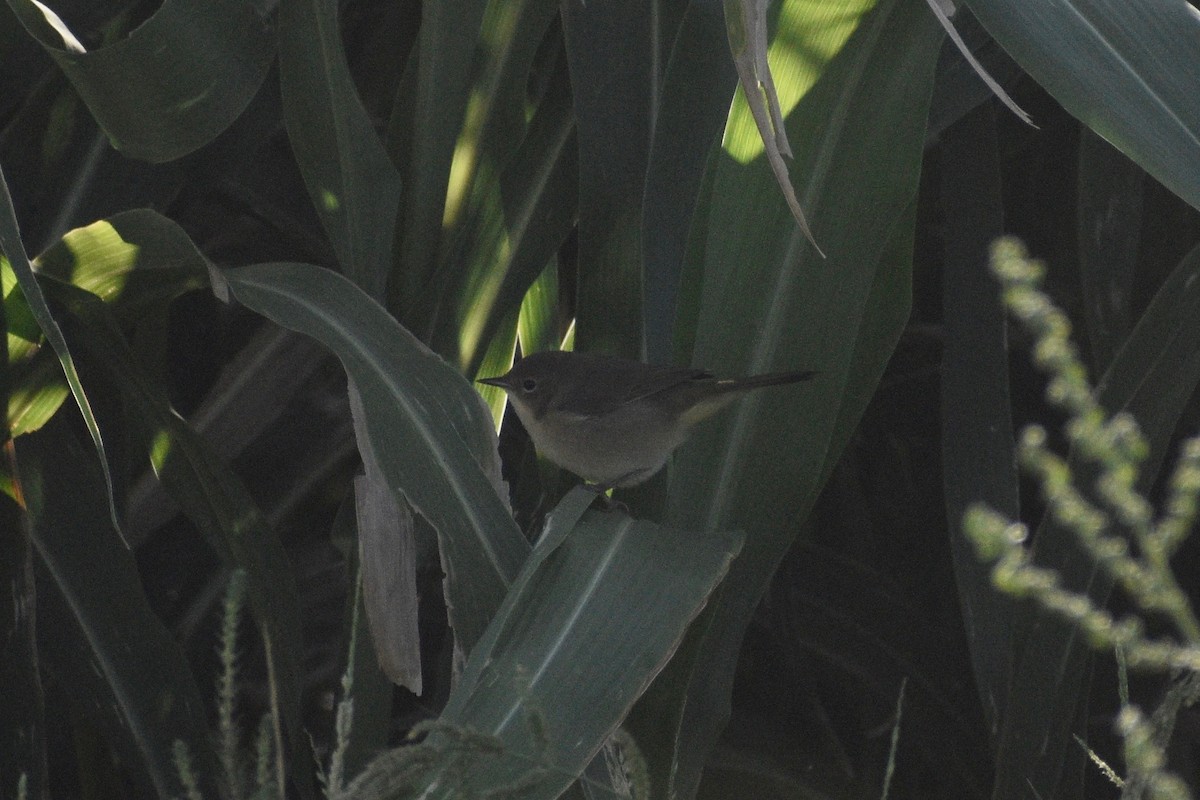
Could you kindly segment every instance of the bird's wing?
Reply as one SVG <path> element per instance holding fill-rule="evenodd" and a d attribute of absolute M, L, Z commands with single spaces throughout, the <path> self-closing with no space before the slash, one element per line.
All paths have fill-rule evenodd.
<path fill-rule="evenodd" d="M 613 412 L 625 404 L 650 396 L 691 380 L 712 377 L 709 373 L 697 369 L 662 366 L 642 365 L 631 381 L 628 371 L 628 365 L 599 360 L 589 366 L 589 385 L 586 391 L 573 391 L 568 395 L 561 398 L 559 404 L 582 416 L 599 417 Z"/>
<path fill-rule="evenodd" d="M 623 401 L 630 402 L 654 395 L 682 384 L 713 378 L 712 374 L 700 369 L 662 366 L 652 366 L 647 369 L 646 373 L 630 386 Z"/>

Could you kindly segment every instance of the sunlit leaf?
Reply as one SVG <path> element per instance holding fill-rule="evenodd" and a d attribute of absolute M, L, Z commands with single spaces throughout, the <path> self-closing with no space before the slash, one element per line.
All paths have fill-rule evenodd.
<path fill-rule="evenodd" d="M 766 156 L 789 208 L 802 232 L 819 254 L 824 255 L 814 238 L 793 187 L 784 158 L 792 158 L 792 152 L 784 125 L 784 115 L 768 59 L 767 10 L 770 0 L 726 0 L 725 5 L 729 43 L 738 74 L 741 91 L 739 97 L 745 100 L 758 131 Z"/>
<path fill-rule="evenodd" d="M 119 516 L 113 495 L 113 483 L 107 460 L 103 438 L 88 398 L 79 379 L 73 359 L 61 330 L 51 313 L 22 243 L 11 196 L 3 175 L 0 171 L 0 248 L 12 269 L 30 313 L 58 356 L 61 367 L 100 457 L 101 465 L 109 491 L 109 510 L 113 525 L 120 532 Z"/>

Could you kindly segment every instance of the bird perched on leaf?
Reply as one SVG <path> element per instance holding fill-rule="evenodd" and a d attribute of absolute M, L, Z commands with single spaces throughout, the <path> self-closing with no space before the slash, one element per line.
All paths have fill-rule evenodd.
<path fill-rule="evenodd" d="M 592 483 L 601 491 L 640 484 L 661 470 L 671 453 L 686 440 L 693 426 L 746 393 L 760 388 L 809 380 L 816 374 L 811 371 L 783 372 L 723 380 L 702 369 L 649 365 L 636 361 L 601 355 L 547 350 L 530 355 L 517 362 L 507 374 L 478 381 L 504 390 L 538 451 L 549 460 Z"/>

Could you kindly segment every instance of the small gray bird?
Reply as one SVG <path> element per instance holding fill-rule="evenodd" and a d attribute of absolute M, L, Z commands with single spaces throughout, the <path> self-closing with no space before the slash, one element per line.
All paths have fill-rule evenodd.
<path fill-rule="evenodd" d="M 815 373 L 811 371 L 762 374 L 743 378 L 719 379 L 701 369 L 655 366 L 609 356 L 547 350 L 521 359 L 506 375 L 482 379 L 478 382 L 502 388 L 539 452 L 549 460 L 596 485 L 599 490 L 637 485 L 661 470 L 672 451 L 686 440 L 692 426 L 752 389 L 809 380 Z"/>

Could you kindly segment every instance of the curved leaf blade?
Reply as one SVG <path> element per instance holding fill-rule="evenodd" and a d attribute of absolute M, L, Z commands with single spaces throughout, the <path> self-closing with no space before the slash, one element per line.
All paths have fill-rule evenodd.
<path fill-rule="evenodd" d="M 684 11 L 663 77 L 662 91 L 648 161 L 642 219 L 644 305 L 643 312 L 648 363 L 666 363 L 671 360 L 674 328 L 679 304 L 680 284 L 690 225 L 704 178 L 708 157 L 724 126 L 738 76 L 728 56 L 727 33 L 720 3 L 713 0 L 691 0 Z"/>
<path fill-rule="evenodd" d="M 159 308 L 182 293 L 209 286 L 208 263 L 177 224 L 148 209 L 134 209 L 68 232 L 64 237 L 32 261 L 39 280 L 49 278 L 90 291 L 107 302 L 115 315 L 123 321 L 137 321 L 148 311 Z M 56 412 L 68 393 L 61 374 L 54 372 L 45 361 L 35 361 L 17 373 L 9 403 L 10 419 L 15 436 L 39 429 Z M 21 334 L 18 357 L 36 352 L 38 342 L 29 340 L 28 334 Z M 29 314 L 28 307 L 10 295 L 5 302 L 22 314 Z M 130 530 L 130 545 L 137 545 L 136 530 Z M 15 331 L 9 332 L 10 343 Z"/>
<path fill-rule="evenodd" d="M 643 353 L 642 312 L 642 229 L 643 189 L 648 165 L 656 105 L 657 69 L 656 3 L 639 0 L 609 0 L 603 3 L 565 3 L 562 15 L 578 134 L 579 166 L 578 284 L 576 314 L 579 349 L 638 358 Z"/>
<path fill-rule="evenodd" d="M 211 748 L 204 704 L 182 651 L 147 602 L 133 558 L 104 519 L 105 490 L 90 456 L 59 426 L 52 426 L 16 441 L 16 451 L 39 564 L 39 648 L 49 668 L 72 687 L 72 695 L 81 701 L 81 709 L 107 729 L 139 783 L 160 797 L 175 796 L 180 788 L 171 750 L 176 739 L 185 743 L 197 764 L 199 781 L 207 796 L 216 796 L 217 760 Z"/>
<path fill-rule="evenodd" d="M 268 678 L 273 686 L 272 707 L 287 737 L 285 742 L 277 742 L 278 752 L 287 750 L 296 784 L 304 797 L 308 795 L 307 749 L 309 743 L 301 731 L 301 660 L 302 638 L 298 599 L 288 556 L 241 481 L 171 407 L 163 391 L 138 364 L 107 306 L 93 295 L 74 286 L 50 283 L 47 288 L 74 323 L 87 332 L 76 342 L 120 389 L 130 411 L 127 415 L 136 446 L 146 453 L 157 478 L 227 564 L 245 569 L 251 607 L 260 630 L 267 659 Z"/>
<path fill-rule="evenodd" d="M 901 247 L 910 237 L 932 79 L 942 31 L 921 0 L 890 0 L 877 4 L 809 1 L 783 4 L 776 41 L 780 63 L 773 66 L 790 140 L 798 145 L 792 177 L 828 260 L 811 250 L 776 188 L 757 130 L 742 101 L 735 101 L 722 150 L 710 165 L 711 189 L 700 207 L 690 273 L 701 281 L 696 311 L 681 313 L 680 320 L 696 319 L 692 363 L 729 375 L 814 367 L 820 377 L 805 387 L 749 396 L 724 415 L 700 427 L 675 456 L 670 477 L 669 520 L 683 528 L 753 530 L 713 606 L 693 627 L 688 647 L 696 648 L 663 675 L 645 706 L 647 714 L 674 713 L 670 743 L 654 754 L 657 791 L 693 796 L 707 755 L 726 719 L 734 666 L 746 623 L 796 532 L 788 522 L 808 512 L 827 471 L 874 388 L 874 382 L 907 316 L 912 250 Z"/>
<path fill-rule="evenodd" d="M 571 231 L 577 220 L 577 152 L 565 74 L 556 77 L 521 146 L 510 157 L 503 175 L 476 178 L 469 225 L 464 225 L 440 270 L 456 277 L 440 300 L 453 308 L 440 316 L 431 341 L 434 349 L 447 355 L 469 376 L 477 371 L 487 343 L 492 339 L 504 319 L 516 310 L 528 289 Z"/>
<path fill-rule="evenodd" d="M 1069 112 L 1138 163 L 1157 180 L 1197 209 L 1200 203 L 1200 105 L 1196 101 L 1196 88 L 1200 81 L 1200 14 L 1185 0 L 1148 0 L 1134 4 L 1120 0 L 1048 0 L 1030 3 L 1019 0 L 963 0 L 973 13 L 1007 52 Z"/>
<path fill-rule="evenodd" d="M 434 732 L 422 747 L 432 751 L 455 744 L 444 732 L 449 725 L 487 739 L 490 750 L 474 754 L 466 770 L 460 761 L 448 779 L 437 778 L 447 765 L 436 766 L 422 780 L 429 798 L 469 797 L 503 786 L 520 786 L 522 798 L 557 798 L 582 772 L 665 662 L 738 552 L 741 534 L 683 532 L 612 512 L 585 512 L 595 495 L 581 486 L 568 495 L 550 517 L 547 529 L 472 656 Z M 403 748 L 378 760 L 355 788 L 363 789 L 386 776 L 391 758 L 404 758 Z"/>
<path fill-rule="evenodd" d="M 145 310 L 159 307 L 185 292 L 208 287 L 208 262 L 178 224 L 150 209 L 133 209 L 67 232 L 59 241 L 34 259 L 34 267 L 39 275 L 74 285 L 95 295 L 110 305 L 119 317 L 136 320 Z"/>
<path fill-rule="evenodd" d="M 448 0 L 423 5 L 420 30 L 405 89 L 395 107 L 388 135 L 388 149 L 399 169 L 407 195 L 395 227 L 399 246 L 394 259 L 398 267 L 397 280 L 388 285 L 389 308 L 405 310 L 400 316 L 408 324 L 411 317 L 422 313 L 413 307 L 433 278 L 448 200 L 448 186 L 455 148 L 469 101 L 473 60 L 463 55 L 475 52 L 487 3 L 483 0 Z"/>
<path fill-rule="evenodd" d="M 9 262 L 30 312 L 57 355 L 68 384 L 79 408 L 99 455 L 108 491 L 110 517 L 115 528 L 121 533 L 120 518 L 113 495 L 113 480 L 108 464 L 103 438 L 89 401 L 78 376 L 74 361 L 61 330 L 51 313 L 22 242 L 10 193 L 2 171 L 0 171 L 0 250 Z"/>
<path fill-rule="evenodd" d="M 361 399 L 362 414 L 355 420 L 361 454 L 386 476 L 390 488 L 401 493 L 437 529 L 447 576 L 446 589 L 452 624 L 463 650 L 470 650 L 497 609 L 528 552 L 528 545 L 508 511 L 490 416 L 480 397 L 460 375 L 398 324 L 386 311 L 338 274 L 309 265 L 276 263 L 244 267 L 224 273 L 236 300 L 281 325 L 313 337 L 335 353 L 342 362 Z"/>
<path fill-rule="evenodd" d="M 337 21 L 337 4 L 328 0 L 284 0 L 279 8 L 278 27 L 281 90 L 285 126 L 312 201 L 332 244 L 344 273 L 372 297 L 382 298 L 391 265 L 392 233 L 400 200 L 401 181 L 358 96 L 342 46 Z"/>
<path fill-rule="evenodd" d="M 82 97 L 116 149 L 131 157 L 157 163 L 178 159 L 210 142 L 245 110 L 263 82 L 275 53 L 270 27 L 252 3 L 241 0 L 214 0 L 199 4 L 178 0 L 168 0 L 148 19 L 121 40 L 87 53 L 71 47 L 32 0 L 7 0 L 28 31 L 51 55 Z"/>

